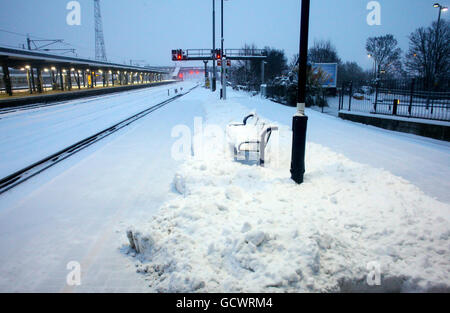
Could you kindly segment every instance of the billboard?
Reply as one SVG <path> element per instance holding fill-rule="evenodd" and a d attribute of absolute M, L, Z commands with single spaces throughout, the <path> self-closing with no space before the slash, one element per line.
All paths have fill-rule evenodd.
<path fill-rule="evenodd" d="M 325 88 L 336 88 L 337 84 L 337 81 L 338 67 L 337 63 L 315 63 L 311 65 L 314 71 L 315 70 L 319 68 L 325 73 L 328 78 L 327 80 L 322 82 L 322 86 Z"/>

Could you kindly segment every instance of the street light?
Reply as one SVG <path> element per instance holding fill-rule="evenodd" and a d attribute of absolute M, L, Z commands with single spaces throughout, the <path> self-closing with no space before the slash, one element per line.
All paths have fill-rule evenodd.
<path fill-rule="evenodd" d="M 435 80 L 437 83 L 438 64 L 438 39 L 440 27 L 441 12 L 445 12 L 448 11 L 448 7 L 445 7 L 439 4 L 440 3 L 436 3 L 432 6 L 435 8 L 439 8 L 438 18 L 436 30 L 435 47 Z"/>
<path fill-rule="evenodd" d="M 224 0 L 221 0 L 221 57 L 223 60 L 224 56 Z M 226 77 L 223 76 L 227 75 L 225 73 L 225 62 L 222 61 L 221 70 L 221 81 L 222 95 L 222 99 L 226 101 Z"/>
<path fill-rule="evenodd" d="M 216 89 L 216 67 L 215 62 L 216 64 L 215 57 L 216 50 L 215 45 L 215 1 L 217 0 L 212 0 L 213 4 L 213 23 L 212 27 L 213 39 L 213 50 L 212 50 L 214 55 L 213 60 L 213 65 L 212 84 L 211 89 L 213 93 Z"/>
<path fill-rule="evenodd" d="M 374 61 L 373 70 L 373 72 L 375 76 L 375 78 L 378 78 L 377 63 L 377 61 L 375 57 L 374 59 L 372 55 L 373 54 L 368 54 L 368 58 L 373 58 Z"/>

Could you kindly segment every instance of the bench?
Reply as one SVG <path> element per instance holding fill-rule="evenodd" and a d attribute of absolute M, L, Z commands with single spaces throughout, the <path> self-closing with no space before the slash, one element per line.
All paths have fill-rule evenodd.
<path fill-rule="evenodd" d="M 244 161 L 257 161 L 260 166 L 264 166 L 265 160 L 265 151 L 272 133 L 273 132 L 278 130 L 278 126 L 267 125 L 254 113 L 248 115 L 244 118 L 242 123 L 232 123 L 228 124 L 226 132 L 229 145 L 235 161 L 242 160 L 242 155 L 244 155 Z M 250 153 L 256 154 L 256 159 L 250 159 Z"/>

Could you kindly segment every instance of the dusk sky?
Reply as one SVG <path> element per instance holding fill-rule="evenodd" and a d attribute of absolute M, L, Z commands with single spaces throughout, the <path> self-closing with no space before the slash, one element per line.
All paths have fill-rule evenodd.
<path fill-rule="evenodd" d="M 110 61 L 123 63 L 126 59 L 143 60 L 152 65 L 171 65 L 170 50 L 178 48 L 212 48 L 212 0 L 102 0 L 101 5 L 107 56 Z M 379 0 L 381 7 L 381 26 L 369 26 L 366 21 L 368 0 L 311 0 L 310 46 L 316 40 L 331 40 L 343 61 L 355 61 L 365 68 L 371 68 L 371 60 L 366 57 L 365 44 L 367 37 L 392 33 L 399 41 L 400 46 L 405 52 L 408 47 L 408 35 L 418 27 L 427 26 L 437 20 L 438 12 L 433 6 L 434 0 Z M 0 45 L 17 47 L 25 42 L 25 37 L 4 32 L 8 31 L 51 39 L 63 39 L 77 49 L 78 56 L 95 57 L 94 35 L 93 0 L 80 0 L 81 8 L 81 26 L 68 26 L 65 19 L 69 12 L 66 8 L 67 0 L 0 0 Z M 284 50 L 289 60 L 298 50 L 300 14 L 300 0 L 230 0 L 225 2 L 225 48 L 240 48 L 245 43 L 253 43 L 260 47 L 268 46 Z M 220 46 L 220 1 L 216 0 L 216 44 Z M 450 13 L 444 12 L 442 18 L 447 19 Z M 442 1 L 442 5 L 450 4 Z"/>

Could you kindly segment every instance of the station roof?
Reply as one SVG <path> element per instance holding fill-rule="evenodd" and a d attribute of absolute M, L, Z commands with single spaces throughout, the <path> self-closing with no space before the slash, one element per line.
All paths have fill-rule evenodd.
<path fill-rule="evenodd" d="M 0 61 L 5 62 L 9 67 L 30 65 L 53 66 L 59 66 L 57 65 L 66 66 L 106 69 L 113 70 L 120 70 L 140 72 L 163 74 L 168 74 L 168 72 L 149 68 L 113 63 L 99 61 L 51 54 L 33 51 L 0 47 Z"/>

